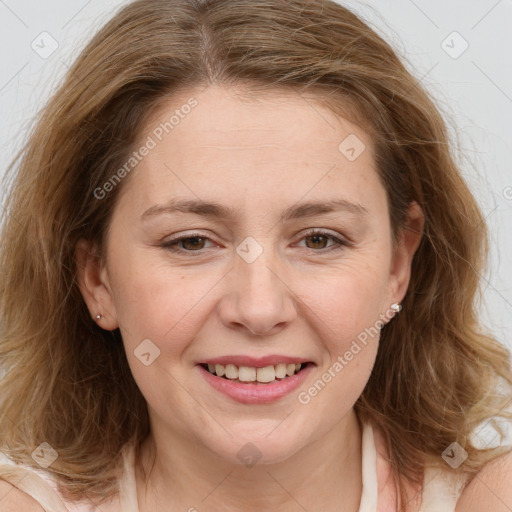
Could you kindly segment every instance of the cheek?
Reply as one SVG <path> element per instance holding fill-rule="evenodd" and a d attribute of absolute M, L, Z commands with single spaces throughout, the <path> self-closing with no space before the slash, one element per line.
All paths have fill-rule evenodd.
<path fill-rule="evenodd" d="M 128 349 L 134 350 L 144 339 L 152 339 L 162 351 L 177 353 L 183 350 L 215 308 L 212 302 L 224 300 L 214 292 L 223 274 L 223 269 L 203 267 L 199 269 L 173 267 L 161 259 L 153 260 L 146 258 L 143 251 L 133 251 L 130 258 L 126 253 L 113 255 L 112 261 L 117 261 L 112 273 L 117 317 Z M 337 264 L 323 267 L 312 273 L 305 274 L 302 270 L 288 275 L 292 292 L 287 300 L 293 300 L 295 294 L 297 298 L 298 317 L 303 316 L 306 323 L 317 324 L 315 328 L 325 328 L 325 338 L 345 344 L 348 338 L 356 336 L 361 330 L 374 323 L 382 310 L 386 289 L 387 277 L 384 264 L 377 255 L 361 253 L 348 256 Z"/>
<path fill-rule="evenodd" d="M 388 287 L 388 275 L 386 271 L 386 266 L 375 260 L 372 265 L 368 265 L 368 259 L 354 257 L 328 272 L 319 273 L 314 280 L 306 279 L 295 283 L 302 288 L 297 291 L 302 300 L 326 326 L 331 328 L 331 337 L 335 334 L 343 339 L 359 334 L 359 330 L 374 324 L 386 307 L 385 301 L 387 297 Z"/>
<path fill-rule="evenodd" d="M 133 258 L 120 264 L 115 273 L 116 293 L 116 308 L 121 332 L 131 372 L 140 390 L 153 411 L 182 411 L 182 413 L 166 420 L 177 429 L 187 432 L 187 416 L 193 416 L 197 422 L 202 416 L 192 408 L 195 404 L 187 390 L 191 387 L 184 384 L 189 377 L 189 368 L 181 365 L 181 359 L 204 322 L 205 296 L 208 290 L 214 286 L 219 279 L 207 272 L 186 274 L 158 263 L 150 265 L 146 259 L 137 260 Z"/>
<path fill-rule="evenodd" d="M 326 418 L 325 428 L 337 423 L 353 406 L 363 391 L 370 377 L 378 350 L 382 317 L 382 304 L 386 289 L 381 276 L 375 272 L 371 280 L 368 273 L 364 274 L 354 272 L 338 273 L 338 280 L 332 279 L 317 288 L 315 294 L 309 293 L 307 297 L 307 306 L 315 314 L 310 314 L 310 324 L 314 321 L 314 329 L 310 335 L 322 345 L 321 358 L 315 380 L 297 392 L 297 401 L 307 411 L 314 411 L 315 416 Z M 365 280 L 361 279 L 360 275 L 365 275 Z"/>
<path fill-rule="evenodd" d="M 142 250 L 139 255 L 135 254 L 132 258 L 127 258 L 115 269 L 113 282 L 116 293 L 115 297 L 117 317 L 121 328 L 128 335 L 125 339 L 131 346 L 146 338 L 162 341 L 166 339 L 173 339 L 173 344 L 177 348 L 175 341 L 179 341 L 192 327 L 193 311 L 215 281 L 209 272 L 185 273 L 160 262 L 156 263 L 145 257 Z M 207 284 L 211 279 L 212 285 Z"/>
<path fill-rule="evenodd" d="M 337 404 L 341 412 L 348 406 L 352 406 L 363 390 L 371 374 L 378 348 L 383 316 L 387 287 L 387 276 L 384 266 L 362 264 L 361 259 L 344 266 L 331 275 L 322 277 L 314 288 L 310 287 L 308 294 L 304 293 L 304 302 L 310 312 L 308 324 L 312 327 L 311 337 L 323 346 L 319 375 L 320 380 L 313 389 L 300 390 L 306 393 L 304 400 L 312 399 L 322 391 L 322 397 L 317 404 L 321 409 L 323 403 L 328 413 L 329 404 Z"/>

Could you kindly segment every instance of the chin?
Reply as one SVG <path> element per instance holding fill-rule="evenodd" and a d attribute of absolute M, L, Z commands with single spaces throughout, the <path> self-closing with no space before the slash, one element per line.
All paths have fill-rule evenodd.
<path fill-rule="evenodd" d="M 234 437 L 227 440 L 223 438 L 222 443 L 213 446 L 210 440 L 209 444 L 209 448 L 228 463 L 238 465 L 244 465 L 251 468 L 254 464 L 263 465 L 270 465 L 279 463 L 288 459 L 305 446 L 303 441 L 291 437 L 289 432 L 280 435 L 266 434 L 261 436 L 255 435 L 247 435 L 247 432 L 239 436 L 232 432 Z"/>

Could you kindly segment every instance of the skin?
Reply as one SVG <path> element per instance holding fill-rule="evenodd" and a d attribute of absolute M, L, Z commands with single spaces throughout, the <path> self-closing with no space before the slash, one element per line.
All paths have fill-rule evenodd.
<path fill-rule="evenodd" d="M 372 141 L 361 128 L 314 103 L 315 97 L 277 90 L 253 101 L 233 89 L 214 86 L 173 95 L 142 131 L 141 141 L 193 95 L 199 104 L 150 152 L 125 181 L 110 224 L 105 260 L 96 255 L 96 246 L 82 239 L 77 249 L 80 288 L 93 318 L 101 312 L 100 326 L 107 330 L 120 328 L 132 373 L 148 404 L 152 431 L 143 446 L 143 469 L 147 474 L 155 456 L 155 464 L 146 483 L 142 468 L 137 468 L 137 487 L 140 510 L 276 511 L 323 510 L 358 511 L 361 494 L 361 429 L 353 408 L 371 373 L 378 347 L 377 335 L 306 405 L 297 400 L 298 391 L 306 390 L 342 356 L 359 334 L 389 312 L 390 304 L 403 300 L 409 283 L 411 262 L 420 240 L 423 224 L 422 211 L 414 202 L 409 209 L 408 228 L 401 231 L 393 247 L 386 194 L 375 169 Z M 230 354 L 257 356 L 280 353 L 305 358 L 316 365 L 301 388 L 271 404 L 240 404 L 212 389 L 194 367 L 199 360 Z M 222 220 L 191 214 L 164 214 L 141 221 L 142 213 L 175 197 L 217 202 L 240 210 L 234 218 Z M 343 211 L 283 222 L 277 220 L 283 210 L 298 203 L 342 198 L 365 207 L 365 216 Z M 355 134 L 367 148 L 354 162 L 350 161 L 337 147 L 350 134 Z M 253 237 L 264 251 L 253 263 L 246 262 L 235 250 L 248 237 Z M 151 339 L 161 354 L 147 367 L 133 353 L 144 339 Z M 208 240 L 179 243 L 180 255 L 160 246 L 174 235 L 189 235 L 197 230 Z M 236 454 L 249 441 L 256 446 L 262 458 L 251 468 L 242 465 Z M 335 251 L 336 241 L 303 235 L 311 227 L 352 243 Z"/>

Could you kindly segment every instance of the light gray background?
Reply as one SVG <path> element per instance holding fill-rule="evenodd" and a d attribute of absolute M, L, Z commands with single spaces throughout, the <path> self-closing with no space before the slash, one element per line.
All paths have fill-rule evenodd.
<path fill-rule="evenodd" d="M 459 141 L 463 154 L 463 171 L 485 214 L 491 231 L 491 254 L 487 271 L 483 276 L 484 302 L 481 306 L 484 323 L 498 338 L 512 349 L 512 268 L 510 255 L 512 251 L 512 75 L 510 53 L 512 46 L 512 0 L 371 0 L 354 2 L 340 1 L 372 23 L 373 27 L 391 43 L 421 81 L 434 95 L 449 125 L 455 142 Z M 107 0 L 0 0 L 0 106 L 2 115 L 0 122 L 0 173 L 4 171 L 16 151 L 21 145 L 35 113 L 43 105 L 76 55 L 102 24 L 108 20 L 125 1 Z M 45 47 L 37 51 L 48 51 L 52 44 L 50 35 L 59 45 L 50 56 L 38 54 L 31 46 Z M 467 50 L 459 56 L 467 44 Z"/>

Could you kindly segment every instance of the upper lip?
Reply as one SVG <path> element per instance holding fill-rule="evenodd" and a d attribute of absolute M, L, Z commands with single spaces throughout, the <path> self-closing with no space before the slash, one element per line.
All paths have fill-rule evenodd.
<path fill-rule="evenodd" d="M 280 355 L 270 355 L 258 357 L 255 357 L 243 355 L 227 355 L 201 361 L 199 364 L 209 364 L 213 365 L 218 364 L 224 365 L 231 364 L 238 366 L 244 366 L 261 368 L 267 366 L 276 365 L 280 363 L 290 364 L 293 363 L 304 363 L 311 362 L 311 360 L 305 358 L 299 357 Z"/>

